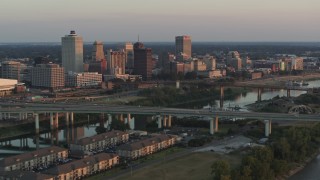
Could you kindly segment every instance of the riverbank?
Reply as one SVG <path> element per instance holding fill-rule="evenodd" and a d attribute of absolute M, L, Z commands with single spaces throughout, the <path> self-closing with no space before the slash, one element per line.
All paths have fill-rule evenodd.
<path fill-rule="evenodd" d="M 268 78 L 259 79 L 247 81 L 239 82 L 237 82 L 237 84 L 246 85 L 271 85 L 275 86 L 280 85 L 284 85 L 289 81 L 305 81 L 316 80 L 320 79 L 320 75 L 319 73 L 315 73 L 313 74 L 294 75 L 284 76 L 276 76 Z"/>
<path fill-rule="evenodd" d="M 287 174 L 283 177 L 277 177 L 276 180 L 281 180 L 288 179 L 301 171 L 312 161 L 317 158 L 318 155 L 320 155 L 320 148 L 317 153 L 315 153 L 304 161 L 302 164 L 300 164 L 294 168 L 289 171 L 288 174 Z"/>

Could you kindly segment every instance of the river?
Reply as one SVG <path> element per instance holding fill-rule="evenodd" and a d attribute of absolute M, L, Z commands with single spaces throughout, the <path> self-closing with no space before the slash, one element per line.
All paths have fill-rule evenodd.
<path fill-rule="evenodd" d="M 60 143 L 66 143 L 66 141 L 75 141 L 84 137 L 92 136 L 96 134 L 95 130 L 99 123 L 90 123 L 90 117 L 88 123 L 84 126 L 65 129 L 60 130 L 56 134 L 54 139 Z M 252 90 L 252 91 L 242 94 L 237 97 L 233 100 L 224 101 L 224 108 L 239 106 L 241 111 L 247 111 L 246 105 L 254 103 L 257 99 L 257 90 Z M 307 179 L 307 180 L 320 179 L 320 178 L 312 178 L 315 177 L 320 177 L 320 171 L 317 169 L 320 169 L 320 156 L 319 156 L 309 164 L 301 171 L 292 177 L 290 180 Z M 262 91 L 262 100 L 270 99 L 276 96 L 286 96 L 286 90 L 269 90 L 271 89 Z M 7 148 L 0 147 L 0 158 L 16 154 L 25 152 L 18 149 L 12 150 L 5 149 Z M 49 132 L 47 133 L 42 133 L 40 136 L 40 148 L 43 147 L 51 146 L 51 144 L 44 140 L 51 138 L 51 133 Z M 29 147 L 34 148 L 36 147 L 35 140 L 34 136 L 27 136 L 25 138 Z M 308 87 L 320 87 L 320 80 L 315 80 L 311 81 L 308 81 L 309 85 Z M 300 91 L 292 90 L 290 95 L 295 97 L 300 95 L 306 93 L 305 91 Z M 11 145 L 15 147 L 20 147 L 21 144 L 20 139 L 11 140 Z M 215 104 L 220 104 L 217 100 Z M 105 127 L 107 126 L 105 123 Z"/>

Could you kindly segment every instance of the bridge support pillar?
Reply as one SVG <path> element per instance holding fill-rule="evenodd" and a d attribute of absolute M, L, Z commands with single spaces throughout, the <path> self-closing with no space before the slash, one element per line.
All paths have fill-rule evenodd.
<path fill-rule="evenodd" d="M 131 118 L 131 114 L 129 112 L 127 115 L 127 123 L 130 124 Z"/>
<path fill-rule="evenodd" d="M 170 128 L 171 128 L 171 115 L 168 115 L 168 122 L 167 127 Z"/>
<path fill-rule="evenodd" d="M 179 89 L 180 87 L 180 81 L 176 81 L 176 89 Z"/>
<path fill-rule="evenodd" d="M 271 120 L 266 120 L 264 121 L 265 125 L 265 136 L 268 137 L 269 137 L 269 136 L 271 133 Z"/>
<path fill-rule="evenodd" d="M 54 125 L 53 118 L 53 114 L 54 113 L 50 112 L 50 128 L 51 130 L 55 127 L 53 127 Z"/>
<path fill-rule="evenodd" d="M 215 130 L 213 131 L 218 132 L 218 122 L 219 124 L 218 120 L 218 116 L 217 118 L 216 116 L 215 120 L 214 124 L 215 122 L 214 126 Z"/>
<path fill-rule="evenodd" d="M 9 113 L 7 115 L 9 116 L 7 116 L 9 120 L 11 118 L 11 114 Z"/>
<path fill-rule="evenodd" d="M 36 134 L 39 134 L 39 114 L 35 114 L 35 124 Z"/>
<path fill-rule="evenodd" d="M 224 86 L 221 85 L 220 88 L 220 109 L 224 108 L 223 107 L 224 99 Z"/>
<path fill-rule="evenodd" d="M 72 125 L 73 127 L 74 121 L 74 113 L 72 112 L 70 112 L 71 127 Z"/>
<path fill-rule="evenodd" d="M 59 114 L 60 113 L 56 112 L 55 119 L 55 129 L 58 129 L 59 125 Z"/>
<path fill-rule="evenodd" d="M 213 135 L 214 133 L 214 121 L 212 118 L 210 121 L 210 134 Z"/>
<path fill-rule="evenodd" d="M 110 114 L 108 114 L 108 121 L 110 125 L 112 122 L 112 115 Z"/>
<path fill-rule="evenodd" d="M 157 117 L 158 128 L 161 129 L 162 127 L 162 120 L 160 115 L 158 116 Z"/>
<path fill-rule="evenodd" d="M 258 88 L 257 101 L 260 102 L 261 102 L 262 98 L 262 89 L 260 88 Z"/>
<path fill-rule="evenodd" d="M 167 127 L 167 118 L 164 114 L 163 119 L 163 127 Z"/>
<path fill-rule="evenodd" d="M 69 112 L 67 112 L 65 113 L 66 127 L 69 127 Z"/>
<path fill-rule="evenodd" d="M 3 118 L 3 113 L 0 113 L 0 120 L 4 119 Z"/>
<path fill-rule="evenodd" d="M 287 97 L 290 97 L 290 89 L 287 89 Z"/>

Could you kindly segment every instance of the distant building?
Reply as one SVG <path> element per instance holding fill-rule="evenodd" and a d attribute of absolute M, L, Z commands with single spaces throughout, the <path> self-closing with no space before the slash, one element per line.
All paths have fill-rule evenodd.
<path fill-rule="evenodd" d="M 30 171 L 34 169 L 35 168 L 52 165 L 60 160 L 65 160 L 68 156 L 68 150 L 66 149 L 55 146 L 51 146 L 53 147 L 49 147 L 30 152 L 28 152 L 18 155 L 8 157 L 1 160 L 0 161 L 0 169 L 3 171 L 12 171 L 17 170 Z"/>
<path fill-rule="evenodd" d="M 71 31 L 69 35 L 65 35 L 67 36 L 61 38 L 62 42 L 62 67 L 64 67 L 66 73 L 67 72 L 71 71 L 74 72 L 83 72 L 83 41 L 82 37 L 77 35 L 75 32 L 76 31 Z"/>
<path fill-rule="evenodd" d="M 86 63 L 87 67 L 88 65 L 87 72 L 98 72 L 100 74 L 106 74 L 107 70 L 107 63 L 106 59 L 103 59 L 99 61 L 90 61 L 87 65 Z"/>
<path fill-rule="evenodd" d="M 110 169 L 115 166 L 119 164 L 119 156 L 115 154 L 114 154 L 101 153 L 96 155 L 88 157 L 65 164 L 56 166 L 44 172 L 47 174 L 54 175 L 56 180 L 65 180 L 78 179 L 82 179 L 90 175 L 91 175 Z"/>
<path fill-rule="evenodd" d="M 128 69 L 133 69 L 134 67 L 134 55 L 133 44 L 129 42 L 126 42 L 123 48 L 123 49 L 125 53 L 125 67 Z"/>
<path fill-rule="evenodd" d="M 142 140 L 128 144 L 126 144 L 119 146 L 117 150 L 117 154 L 121 157 L 129 159 L 137 159 L 137 158 L 149 155 L 174 145 L 176 142 L 176 136 L 168 135 L 159 135 L 154 137 Z"/>
<path fill-rule="evenodd" d="M 65 72 L 63 67 L 61 67 L 57 64 L 38 64 L 37 66 L 32 68 L 31 71 L 31 85 L 34 87 L 40 87 L 53 89 L 62 88 L 65 86 L 65 79 L 64 74 Z"/>
<path fill-rule="evenodd" d="M 29 171 L 25 171 L 18 170 L 14 171 L 9 171 L 11 172 L 4 171 L 0 171 L 0 179 L 3 180 L 55 180 L 54 176 L 52 175 L 43 174 L 35 172 Z"/>
<path fill-rule="evenodd" d="M 207 67 L 205 63 L 201 60 L 194 60 L 194 70 L 195 72 L 202 71 L 206 71 L 207 69 Z"/>
<path fill-rule="evenodd" d="M 65 77 L 66 81 L 65 85 L 68 87 L 86 87 L 99 86 L 102 82 L 102 74 L 98 74 L 97 72 L 90 72 L 78 73 L 68 72 Z"/>
<path fill-rule="evenodd" d="M 234 70 L 241 70 L 242 68 L 242 60 L 239 53 L 236 51 L 230 51 L 227 56 L 227 65 L 231 66 L 232 67 L 236 69 Z"/>
<path fill-rule="evenodd" d="M 107 147 L 113 146 L 119 144 L 126 142 L 129 140 L 129 134 L 126 132 L 119 131 L 115 130 L 116 131 L 112 131 L 100 134 L 94 136 L 88 137 L 79 140 L 77 141 L 79 142 L 70 144 L 70 150 L 73 151 L 81 151 L 88 152 L 94 150 L 103 150 Z"/>
<path fill-rule="evenodd" d="M 176 55 L 177 57 L 181 56 L 185 59 L 188 59 L 192 57 L 192 51 L 191 36 L 187 36 L 185 35 L 183 36 L 176 36 L 175 39 L 175 43 Z"/>
<path fill-rule="evenodd" d="M 103 48 L 103 43 L 100 41 L 95 41 L 93 44 L 92 57 L 92 61 L 100 61 L 106 58 L 105 57 L 105 56 Z"/>
<path fill-rule="evenodd" d="M 4 79 L 0 78 L 0 97 L 11 95 L 13 92 L 18 83 L 18 81 L 13 79 Z"/>
<path fill-rule="evenodd" d="M 38 64 L 48 64 L 53 62 L 47 57 L 37 57 L 35 58 L 34 59 L 34 64 L 33 64 L 35 68 Z"/>
<path fill-rule="evenodd" d="M 107 70 L 108 74 L 113 75 L 121 75 L 125 74 L 125 67 L 126 63 L 125 61 L 126 55 L 124 51 L 117 51 L 109 50 L 107 53 Z"/>
<path fill-rule="evenodd" d="M 145 80 L 150 80 L 152 77 L 152 71 L 153 65 L 152 56 L 152 52 L 151 48 L 145 48 L 143 44 L 144 43 L 138 42 L 134 44 L 134 73 L 137 75 L 142 75 L 142 79 Z"/>
<path fill-rule="evenodd" d="M 18 81 L 19 83 L 21 80 L 21 73 L 25 68 L 26 70 L 26 65 L 19 62 L 13 61 L 6 61 L 1 63 L 1 72 L 2 78 L 10 79 L 14 79 Z"/>
<path fill-rule="evenodd" d="M 172 54 L 168 52 L 165 52 L 161 53 L 161 54 L 159 58 L 160 60 L 160 69 L 161 67 L 163 71 L 167 73 L 171 72 L 170 71 L 170 62 L 173 62 L 175 58 L 176 57 Z"/>

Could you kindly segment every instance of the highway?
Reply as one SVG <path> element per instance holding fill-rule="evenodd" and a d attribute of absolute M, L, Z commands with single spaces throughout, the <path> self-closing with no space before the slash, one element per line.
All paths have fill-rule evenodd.
<path fill-rule="evenodd" d="M 232 111 L 211 110 L 205 109 L 187 109 L 173 108 L 151 107 L 129 106 L 90 104 L 44 104 L 28 103 L 30 104 L 20 103 L 11 104 L 7 103 L 0 103 L 0 113 L 27 113 L 25 112 L 34 113 L 63 112 L 86 113 L 95 113 L 118 114 L 131 114 L 154 115 L 169 115 L 181 117 L 190 117 L 194 116 L 208 118 L 220 117 L 227 118 L 245 118 L 265 120 L 293 121 L 320 121 L 320 114 L 295 114 L 273 113 L 252 112 Z"/>

